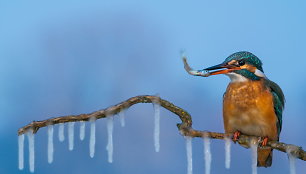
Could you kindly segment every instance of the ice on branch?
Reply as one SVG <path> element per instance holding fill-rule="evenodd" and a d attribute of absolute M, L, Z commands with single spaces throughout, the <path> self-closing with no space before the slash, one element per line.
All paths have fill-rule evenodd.
<path fill-rule="evenodd" d="M 74 124 L 76 123 L 72 122 L 69 122 L 68 125 L 68 140 L 69 150 L 72 151 L 74 147 Z"/>
<path fill-rule="evenodd" d="M 296 158 L 292 152 L 296 150 L 296 147 L 291 146 L 287 146 L 289 147 L 286 149 L 287 155 L 288 153 L 289 164 L 290 174 L 296 174 L 296 168 L 295 164 L 296 162 Z"/>
<path fill-rule="evenodd" d="M 85 137 L 85 121 L 80 121 L 80 140 L 83 141 Z"/>
<path fill-rule="evenodd" d="M 252 162 L 251 167 L 252 165 L 252 174 L 257 174 L 257 159 L 258 155 L 257 157 L 258 143 L 256 142 L 254 142 L 250 144 L 251 152 L 251 156 Z"/>
<path fill-rule="evenodd" d="M 108 116 L 107 119 L 107 129 L 108 139 L 108 143 L 106 149 L 108 152 L 108 162 L 111 163 L 113 162 L 113 116 Z"/>
<path fill-rule="evenodd" d="M 24 134 L 22 134 L 18 136 L 18 150 L 19 148 L 18 155 L 18 160 L 19 158 L 18 163 L 19 170 L 23 170 L 24 168 Z"/>
<path fill-rule="evenodd" d="M 205 167 L 205 172 L 206 174 L 210 174 L 211 169 L 211 165 L 212 157 L 210 147 L 210 138 L 206 137 L 204 137 L 204 151 Z"/>
<path fill-rule="evenodd" d="M 33 133 L 33 131 L 31 128 L 27 133 L 29 148 L 29 166 L 30 172 L 34 173 L 32 172 L 34 172 L 35 158 L 35 154 L 34 141 L 35 137 Z"/>
<path fill-rule="evenodd" d="M 62 142 L 65 140 L 64 131 L 64 123 L 59 123 L 59 127 L 58 132 L 59 141 Z"/>
<path fill-rule="evenodd" d="M 159 152 L 160 148 L 160 140 L 159 142 L 160 138 L 160 104 L 157 102 L 153 102 L 154 114 L 154 141 L 155 151 L 158 152 Z"/>
<path fill-rule="evenodd" d="M 226 137 L 224 138 L 225 142 L 225 168 L 228 169 L 230 168 L 231 156 L 231 139 L 228 137 Z"/>
<path fill-rule="evenodd" d="M 90 118 L 90 141 L 89 145 L 90 157 L 93 158 L 95 153 L 95 145 L 96 137 L 95 133 L 96 129 L 96 118 Z"/>
<path fill-rule="evenodd" d="M 125 110 L 123 110 L 119 112 L 119 116 L 121 127 L 125 127 Z"/>
<path fill-rule="evenodd" d="M 192 174 L 193 167 L 192 166 L 192 137 L 187 137 L 186 135 L 185 140 L 186 138 L 186 143 L 187 159 L 187 174 Z"/>
<path fill-rule="evenodd" d="M 48 125 L 48 163 L 52 163 L 53 161 L 54 148 L 53 141 L 53 131 L 54 133 L 53 125 Z"/>

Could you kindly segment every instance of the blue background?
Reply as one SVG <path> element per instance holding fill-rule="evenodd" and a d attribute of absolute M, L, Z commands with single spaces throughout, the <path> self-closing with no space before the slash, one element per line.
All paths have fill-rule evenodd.
<path fill-rule="evenodd" d="M 50 2 L 32 1 L 12 1 L 0 1 L 0 121 L 0 174 L 28 173 L 28 152 L 25 148 L 25 170 L 18 171 L 17 129 L 34 120 L 43 120 L 51 117 L 92 112 L 118 103 L 132 96 L 147 94 L 158 95 L 185 109 L 193 116 L 195 129 L 223 132 L 222 111 L 222 96 L 230 79 L 222 75 L 204 78 L 190 76 L 185 72 L 179 53 L 181 49 L 185 49 L 192 67 L 200 69 L 222 62 L 226 57 L 236 51 L 249 50 L 263 60 L 266 75 L 281 86 L 285 94 L 287 101 L 283 117 L 283 127 L 281 135 L 281 141 L 306 147 L 305 131 L 306 63 L 305 51 L 306 45 L 305 1 L 223 1 L 213 2 L 204 0 L 184 1 L 77 1 L 54 1 Z M 175 115 L 163 109 L 161 113 L 161 149 L 159 153 L 154 153 L 153 138 L 153 110 L 151 104 L 139 104 L 126 111 L 126 128 L 121 128 L 117 117 L 114 132 L 114 163 L 109 165 L 105 148 L 107 141 L 105 120 L 97 120 L 97 131 L 96 154 L 92 160 L 89 156 L 88 139 L 89 125 L 86 129 L 86 139 L 81 142 L 78 138 L 78 123 L 75 128 L 75 149 L 70 153 L 67 141 L 60 143 L 57 138 L 57 125 L 55 129 L 55 148 L 54 161 L 50 166 L 47 162 L 47 145 L 46 128 L 40 130 L 35 138 L 36 154 L 35 173 L 119 173 L 187 173 L 185 140 L 178 132 L 175 124 L 180 121 Z M 224 169 L 224 141 L 212 140 L 212 173 L 251 173 L 251 164 L 250 151 L 237 145 L 232 146 L 232 161 L 230 170 Z M 273 167 L 266 169 L 260 168 L 257 173 L 289 173 L 287 155 L 274 150 Z M 194 173 L 204 173 L 203 144 L 201 139 L 193 139 Z M 306 172 L 305 162 L 297 160 L 297 173 Z"/>

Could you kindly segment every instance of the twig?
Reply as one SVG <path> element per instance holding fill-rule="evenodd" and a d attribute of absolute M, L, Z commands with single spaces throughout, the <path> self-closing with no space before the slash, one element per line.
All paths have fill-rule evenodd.
<path fill-rule="evenodd" d="M 142 96 L 136 96 L 129 99 L 116 105 L 108 107 L 108 108 L 101 110 L 88 114 L 73 115 L 57 117 L 41 121 L 35 121 L 23 127 L 18 130 L 18 135 L 25 134 L 28 130 L 32 129 L 35 134 L 40 128 L 56 124 L 70 122 L 85 121 L 89 121 L 90 118 L 100 119 L 109 116 L 117 114 L 123 110 L 128 108 L 135 104 L 140 103 L 159 103 L 163 107 L 171 112 L 175 114 L 181 119 L 182 123 L 176 125 L 183 136 L 196 137 L 201 137 L 199 138 L 208 137 L 214 139 L 223 139 L 226 137 L 231 137 L 233 136 L 222 133 L 211 132 L 194 130 L 192 127 L 192 118 L 188 112 L 166 100 L 162 99 L 157 96 L 144 95 Z M 289 151 L 296 157 L 302 160 L 306 161 L 306 152 L 302 148 L 298 146 L 275 141 L 269 141 L 267 145 L 268 146 L 274 149 L 285 153 Z M 238 143 L 243 146 L 248 146 L 253 139 L 257 138 L 260 144 L 262 140 L 260 137 L 257 137 L 245 135 L 240 135 L 238 141 Z"/>

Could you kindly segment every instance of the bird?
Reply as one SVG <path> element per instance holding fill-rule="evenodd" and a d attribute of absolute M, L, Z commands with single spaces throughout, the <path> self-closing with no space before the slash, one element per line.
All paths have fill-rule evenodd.
<path fill-rule="evenodd" d="M 189 66 L 185 59 L 184 61 L 186 70 L 192 75 L 208 77 L 212 75 L 225 74 L 231 79 L 223 96 L 223 118 L 225 133 L 233 135 L 233 140 L 237 141 L 241 133 L 242 134 L 253 136 L 257 136 L 262 138 L 262 143 L 257 150 L 257 167 L 270 167 L 272 164 L 272 148 L 267 146 L 266 147 L 268 141 L 279 141 L 279 138 L 282 127 L 282 114 L 284 109 L 285 99 L 282 89 L 274 82 L 268 79 L 263 70 L 262 65 L 262 61 L 252 53 L 247 51 L 241 51 L 232 54 L 225 59 L 225 61 L 220 64 L 197 71 L 193 71 Z"/>

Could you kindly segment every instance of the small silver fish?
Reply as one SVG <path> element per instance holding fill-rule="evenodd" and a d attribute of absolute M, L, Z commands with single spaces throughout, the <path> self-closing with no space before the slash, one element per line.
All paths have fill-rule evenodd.
<path fill-rule="evenodd" d="M 186 57 L 183 57 L 184 67 L 188 74 L 189 73 L 191 75 L 197 76 L 201 76 L 206 77 L 210 76 L 210 72 L 206 70 L 194 70 L 188 65 Z"/>

